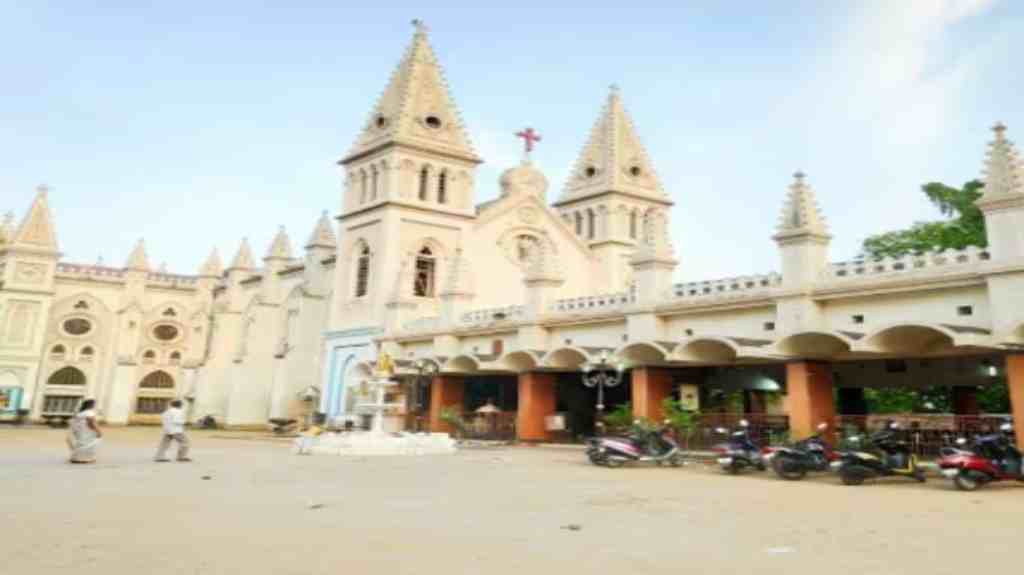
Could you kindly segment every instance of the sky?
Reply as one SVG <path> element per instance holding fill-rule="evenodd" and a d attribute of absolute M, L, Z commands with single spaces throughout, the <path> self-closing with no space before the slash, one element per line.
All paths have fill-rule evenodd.
<path fill-rule="evenodd" d="M 194 274 L 214 246 L 228 262 L 245 236 L 260 256 L 283 224 L 298 252 L 324 209 L 336 216 L 341 204 L 341 171 L 335 163 L 351 146 L 412 36 L 411 19 L 423 19 L 477 151 L 486 159 L 477 176 L 477 202 L 496 197 L 500 173 L 519 162 L 521 145 L 513 133 L 529 125 L 543 134 L 532 160 L 550 179 L 549 200 L 556 199 L 613 83 L 617 85 L 664 187 L 675 203 L 671 221 L 680 281 L 712 279 L 778 270 L 778 251 L 771 239 L 793 172 L 804 170 L 833 233 L 831 259 L 852 259 L 865 236 L 940 217 L 919 190 L 929 180 L 958 185 L 981 175 L 990 127 L 998 120 L 1008 124 L 1010 139 L 1024 132 L 1024 78 L 1010 56 L 1024 37 L 1024 1 L 964 0 L 715 2 L 605 1 L 430 2 L 398 0 L 386 2 L 61 2 L 0 0 L 0 211 L 24 215 L 39 184 L 47 184 L 64 261 L 122 265 L 138 238 L 145 238 L 151 265 Z"/>

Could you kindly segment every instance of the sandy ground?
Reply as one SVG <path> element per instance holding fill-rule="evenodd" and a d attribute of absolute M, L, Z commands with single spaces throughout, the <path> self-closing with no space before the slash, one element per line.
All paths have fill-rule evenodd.
<path fill-rule="evenodd" d="M 61 430 L 0 427 L 0 573 L 208 574 L 377 573 L 397 574 L 705 573 L 960 574 L 1019 565 L 1024 518 L 1024 486 L 998 485 L 970 494 L 953 491 L 947 481 L 935 479 L 924 485 L 894 479 L 858 487 L 843 487 L 834 476 L 790 483 L 765 475 L 729 477 L 707 467 L 601 469 L 587 464 L 577 449 L 513 447 L 464 450 L 457 455 L 416 458 L 351 458 L 293 455 L 286 444 L 213 432 L 193 433 L 195 463 L 152 464 L 156 429 L 110 429 L 96 466 L 68 465 Z"/>

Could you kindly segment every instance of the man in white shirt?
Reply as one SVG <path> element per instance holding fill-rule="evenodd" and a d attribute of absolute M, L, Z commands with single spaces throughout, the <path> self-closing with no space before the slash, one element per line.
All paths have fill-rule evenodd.
<path fill-rule="evenodd" d="M 173 440 L 178 443 L 177 460 L 184 462 L 192 461 L 188 456 L 190 443 L 185 433 L 186 416 L 182 406 L 182 400 L 172 400 L 169 407 L 161 414 L 162 428 L 162 438 L 155 458 L 156 462 L 169 462 L 165 455 Z"/>

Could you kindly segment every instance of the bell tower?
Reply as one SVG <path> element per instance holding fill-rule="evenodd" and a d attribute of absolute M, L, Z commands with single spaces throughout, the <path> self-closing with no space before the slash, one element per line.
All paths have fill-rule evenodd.
<path fill-rule="evenodd" d="M 338 163 L 344 168 L 344 186 L 334 287 L 333 329 L 384 325 L 386 314 L 400 313 L 402 322 L 412 317 L 439 314 L 442 279 L 456 256 L 456 248 L 475 217 L 474 178 L 477 165 L 482 162 L 473 147 L 422 22 L 414 21 L 414 37 L 350 151 Z"/>

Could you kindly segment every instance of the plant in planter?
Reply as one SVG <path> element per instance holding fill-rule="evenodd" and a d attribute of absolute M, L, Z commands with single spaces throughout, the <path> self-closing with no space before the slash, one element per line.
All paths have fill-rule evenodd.
<path fill-rule="evenodd" d="M 630 403 L 625 403 L 619 405 L 610 411 L 604 414 L 602 418 L 602 422 L 609 431 L 623 431 L 628 429 L 633 425 L 635 418 L 632 412 L 632 408 Z"/>
<path fill-rule="evenodd" d="M 454 431 L 453 435 L 464 438 L 467 427 L 467 423 L 463 417 L 461 411 L 454 408 L 448 407 L 442 409 L 440 413 L 440 420 L 451 426 Z"/>
<path fill-rule="evenodd" d="M 684 450 L 688 450 L 690 439 L 699 426 L 701 415 L 699 411 L 689 410 L 685 409 L 681 402 L 668 397 L 663 400 L 662 405 L 663 412 L 668 425 L 671 427 L 683 445 Z"/>

